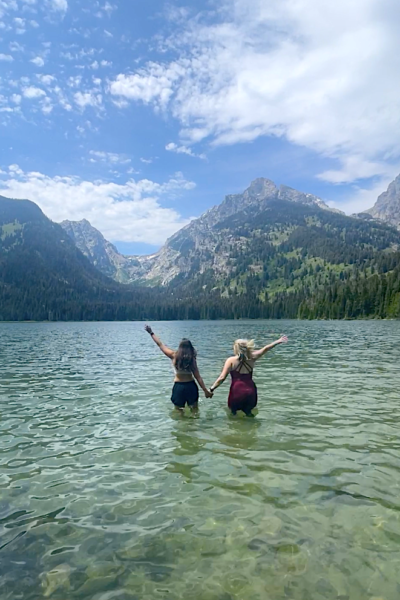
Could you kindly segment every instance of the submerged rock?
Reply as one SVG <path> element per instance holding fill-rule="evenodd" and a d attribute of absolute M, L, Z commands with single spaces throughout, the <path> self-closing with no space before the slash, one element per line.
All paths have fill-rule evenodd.
<path fill-rule="evenodd" d="M 50 571 L 42 575 L 43 579 L 42 582 L 42 586 L 44 590 L 43 594 L 45 598 L 50 597 L 56 590 L 61 589 L 66 591 L 70 590 L 70 579 L 71 567 L 67 564 L 61 564 L 56 567 Z"/>

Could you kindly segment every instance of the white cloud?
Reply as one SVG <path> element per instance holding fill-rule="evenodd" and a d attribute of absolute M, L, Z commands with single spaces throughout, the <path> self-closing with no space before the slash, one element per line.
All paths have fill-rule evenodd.
<path fill-rule="evenodd" d="M 82 76 L 76 76 L 72 77 L 71 75 L 68 80 L 68 86 L 71 87 L 80 87 L 82 80 Z"/>
<path fill-rule="evenodd" d="M 137 73 L 130 75 L 124 75 L 120 74 L 110 85 L 111 94 L 124 97 L 131 100 L 141 101 L 146 104 L 153 103 L 161 108 L 166 108 L 170 101 L 175 91 L 175 87 L 185 76 L 186 65 L 177 63 L 172 63 L 167 67 L 153 63 L 149 63 L 146 69 L 141 69 Z"/>
<path fill-rule="evenodd" d="M 17 0 L 0 0 L 0 18 L 7 14 L 7 12 L 12 10 L 14 11 L 18 10 L 18 5 L 16 1 Z"/>
<path fill-rule="evenodd" d="M 366 211 L 374 206 L 378 197 L 388 186 L 393 180 L 398 173 L 397 169 L 392 175 L 375 182 L 368 188 L 362 188 L 354 184 L 353 191 L 348 194 L 346 200 L 338 202 L 332 201 L 327 202 L 328 205 L 341 210 L 350 215 Z"/>
<path fill-rule="evenodd" d="M 83 110 L 90 106 L 94 108 L 100 108 L 102 105 L 102 95 L 96 92 L 91 91 L 87 92 L 79 92 L 75 93 L 74 98 L 76 104 Z"/>
<path fill-rule="evenodd" d="M 36 56 L 38 57 L 36 57 L 30 61 L 30 62 L 36 66 L 41 67 L 43 67 L 45 63 L 42 57 Z"/>
<path fill-rule="evenodd" d="M 67 0 L 50 0 L 49 4 L 52 9 L 61 13 L 65 13 L 68 9 L 68 4 Z"/>
<path fill-rule="evenodd" d="M 115 166 L 116 164 L 122 165 L 126 165 L 130 163 L 131 159 L 127 158 L 125 155 L 116 153 L 100 151 L 90 151 L 89 153 L 91 156 L 91 162 L 104 162 Z"/>
<path fill-rule="evenodd" d="M 18 17 L 16 18 L 14 18 L 14 23 L 16 27 L 16 33 L 20 35 L 24 34 L 26 31 L 26 20 L 22 18 Z"/>
<path fill-rule="evenodd" d="M 148 159 L 144 158 L 140 158 L 140 161 L 145 164 L 151 164 L 153 161 L 153 159 L 151 158 Z"/>
<path fill-rule="evenodd" d="M 381 162 L 365 160 L 362 156 L 356 155 L 345 157 L 341 158 L 342 168 L 337 170 L 328 170 L 318 175 L 319 179 L 332 183 L 339 184 L 352 182 L 356 180 L 369 178 L 372 174 L 381 176 L 385 176 L 393 172 L 393 167 L 385 162 Z"/>
<path fill-rule="evenodd" d="M 117 100 L 113 99 L 113 105 L 119 108 L 123 109 L 128 107 L 129 106 L 129 102 L 122 98 Z"/>
<path fill-rule="evenodd" d="M 17 94 L 13 94 L 11 97 L 11 99 L 14 103 L 18 105 L 20 104 L 22 99 L 21 95 Z"/>
<path fill-rule="evenodd" d="M 161 203 L 168 198 L 194 188 L 194 184 L 184 179 L 180 172 L 166 182 L 161 184 L 145 179 L 137 181 L 132 179 L 123 184 L 85 181 L 77 177 L 52 177 L 36 172 L 25 173 L 16 165 L 11 165 L 8 174 L 0 178 L 0 195 L 16 198 L 28 198 L 38 204 L 48 217 L 57 222 L 67 219 L 78 220 L 86 218 L 108 238 L 113 241 L 142 242 L 159 245 L 188 222 L 176 210 L 163 207 Z"/>
<path fill-rule="evenodd" d="M 10 50 L 14 52 L 23 52 L 25 48 L 23 48 L 25 47 L 17 42 L 11 42 L 9 45 Z"/>
<path fill-rule="evenodd" d="M 166 150 L 169 151 L 179 154 L 184 154 L 188 155 L 192 157 L 199 158 L 205 160 L 206 158 L 205 154 L 197 154 L 193 152 L 190 148 L 184 145 L 179 146 L 175 143 L 171 142 L 172 143 L 168 143 L 165 147 Z"/>
<path fill-rule="evenodd" d="M 23 90 L 23 96 L 26 98 L 30 99 L 34 99 L 42 97 L 46 95 L 46 93 L 41 89 L 34 86 L 29 86 Z"/>
<path fill-rule="evenodd" d="M 181 21 L 184 25 L 169 39 L 163 40 L 165 48 L 175 51 L 178 57 L 170 62 L 150 62 L 144 67 L 131 74 L 119 74 L 110 85 L 111 94 L 130 100 L 152 105 L 156 110 L 166 110 L 181 123 L 182 147 L 207 139 L 213 145 L 225 145 L 252 141 L 262 136 L 285 137 L 288 141 L 339 161 L 339 169 L 326 172 L 320 176 L 331 181 L 350 181 L 373 176 L 384 176 L 386 162 L 400 157 L 400 87 L 398 83 L 400 44 L 398 25 L 400 18 L 400 3 L 395 1 L 385 3 L 380 0 L 337 0 L 333 3 L 329 0 L 269 0 L 223 0 L 219 5 L 219 20 L 210 19 L 208 14 Z"/>
<path fill-rule="evenodd" d="M 7 54 L 0 53 L 0 61 L 8 62 L 12 62 L 14 60 L 12 56 Z"/>
<path fill-rule="evenodd" d="M 41 105 L 41 109 L 43 113 L 43 114 L 47 115 L 51 113 L 53 110 L 54 106 L 50 99 L 46 97 L 42 103 Z"/>
<path fill-rule="evenodd" d="M 106 13 L 111 14 L 115 9 L 116 11 L 117 7 L 116 5 L 112 5 L 110 2 L 106 2 L 103 8 L 103 9 Z"/>
<path fill-rule="evenodd" d="M 54 76 L 50 75 L 37 74 L 36 76 L 39 81 L 43 84 L 47 86 L 51 85 L 56 79 Z"/>

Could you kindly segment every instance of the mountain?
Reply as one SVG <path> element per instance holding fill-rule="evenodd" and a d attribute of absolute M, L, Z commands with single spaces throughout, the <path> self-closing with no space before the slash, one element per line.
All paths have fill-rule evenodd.
<path fill-rule="evenodd" d="M 284 205 L 288 202 L 305 207 L 312 207 L 339 214 L 344 214 L 336 209 L 332 209 L 319 198 L 310 194 L 303 193 L 283 185 L 278 188 L 270 179 L 258 178 L 241 194 L 227 195 L 221 204 L 212 208 L 172 236 L 158 253 L 148 257 L 137 257 L 140 264 L 131 269 L 131 275 L 133 279 L 152 285 L 168 285 L 175 277 L 187 275 L 197 269 L 201 273 L 208 269 L 218 272 L 226 272 L 226 254 L 219 252 L 220 247 L 224 240 L 225 233 L 217 226 L 236 214 L 244 213 L 256 217 L 264 214 L 273 205 Z"/>
<path fill-rule="evenodd" d="M 135 274 L 140 267 L 140 263 L 138 259 L 134 257 L 125 256 L 119 253 L 115 246 L 105 239 L 103 235 L 96 229 L 85 219 L 77 222 L 66 220 L 60 223 L 61 226 L 68 235 L 83 254 L 88 258 L 91 263 L 103 273 L 121 283 L 130 283 L 135 280 Z"/>
<path fill-rule="evenodd" d="M 156 291 L 126 287 L 117 283 L 97 270 L 79 250 L 60 225 L 49 220 L 35 203 L 25 200 L 13 200 L 0 196 L 0 320 L 62 320 L 143 318 L 148 315 L 153 318 L 159 318 L 163 315 L 158 310 L 160 303 Z M 168 304 L 168 294 L 164 294 L 162 305 Z"/>
<path fill-rule="evenodd" d="M 232 289 L 247 290 L 246 281 L 262 277 L 268 294 L 280 290 L 293 291 L 292 281 L 304 282 L 304 271 L 316 261 L 321 261 L 346 271 L 354 261 L 373 260 L 375 251 L 395 247 L 400 238 L 393 230 L 375 222 L 347 217 L 340 211 L 332 209 L 316 196 L 300 192 L 286 186 L 277 187 L 270 179 L 258 178 L 242 194 L 228 195 L 220 205 L 211 209 L 172 236 L 157 254 L 141 258 L 140 267 L 132 269 L 131 276 L 148 285 L 172 285 L 176 287 L 189 286 L 206 279 L 223 294 L 229 294 Z M 283 271 L 291 273 L 290 280 L 282 276 Z"/>
<path fill-rule="evenodd" d="M 378 198 L 373 208 L 365 212 L 371 216 L 390 224 L 400 229 L 400 176 L 399 174 L 389 186 L 386 192 L 383 192 Z"/>
<path fill-rule="evenodd" d="M 283 185 L 278 188 L 272 181 L 264 178 L 257 178 L 242 194 L 228 195 L 221 204 L 211 209 L 169 239 L 163 248 L 157 253 L 150 256 L 124 256 L 96 229 L 85 219 L 79 222 L 63 221 L 61 225 L 83 254 L 103 273 L 122 283 L 137 282 L 148 285 L 168 285 L 174 278 L 190 271 L 192 265 L 190 259 L 185 261 L 185 255 L 189 249 L 213 248 L 218 242 L 218 234 L 214 244 L 210 237 L 211 229 L 227 218 L 244 210 L 252 211 L 255 215 L 263 213 L 272 201 L 288 201 L 305 206 L 318 207 L 324 210 L 341 214 L 337 209 L 332 209 L 316 196 L 298 191 Z M 207 261 L 200 269 L 209 268 Z M 218 257 L 214 268 L 218 269 Z"/>
<path fill-rule="evenodd" d="M 284 188 L 277 189 L 269 180 L 256 180 L 244 193 L 226 197 L 221 205 L 212 209 L 170 238 L 162 250 L 151 257 L 142 257 L 132 268 L 138 281 L 144 281 L 146 286 L 122 285 L 101 273 L 76 246 L 61 226 L 51 222 L 36 205 L 28 201 L 0 198 L 0 320 L 143 320 L 245 318 L 321 318 L 400 317 L 400 231 L 376 220 L 351 218 L 329 209 L 314 197 Z"/>

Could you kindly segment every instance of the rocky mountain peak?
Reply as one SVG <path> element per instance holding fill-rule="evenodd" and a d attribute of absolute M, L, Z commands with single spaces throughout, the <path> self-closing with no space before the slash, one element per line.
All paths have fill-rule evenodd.
<path fill-rule="evenodd" d="M 278 189 L 274 182 L 268 179 L 264 178 L 256 178 L 244 192 L 243 197 L 247 199 L 263 199 L 267 197 L 271 197 L 277 195 Z"/>
<path fill-rule="evenodd" d="M 373 208 L 365 212 L 371 215 L 372 217 L 380 219 L 390 224 L 400 228 L 400 173 L 388 187 L 387 191 L 383 192 L 378 198 Z"/>

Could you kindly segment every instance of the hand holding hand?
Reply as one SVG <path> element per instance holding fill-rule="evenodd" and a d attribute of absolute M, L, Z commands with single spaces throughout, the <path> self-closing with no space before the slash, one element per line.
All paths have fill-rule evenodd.
<path fill-rule="evenodd" d="M 212 398 L 213 396 L 213 392 L 212 392 L 209 390 L 205 390 L 205 397 L 208 398 Z"/>
<path fill-rule="evenodd" d="M 152 329 L 149 325 L 145 325 L 145 331 L 147 331 L 150 335 L 153 334 L 153 330 Z"/>
<path fill-rule="evenodd" d="M 288 337 L 286 335 L 282 335 L 278 341 L 280 343 L 284 343 L 288 342 Z"/>

